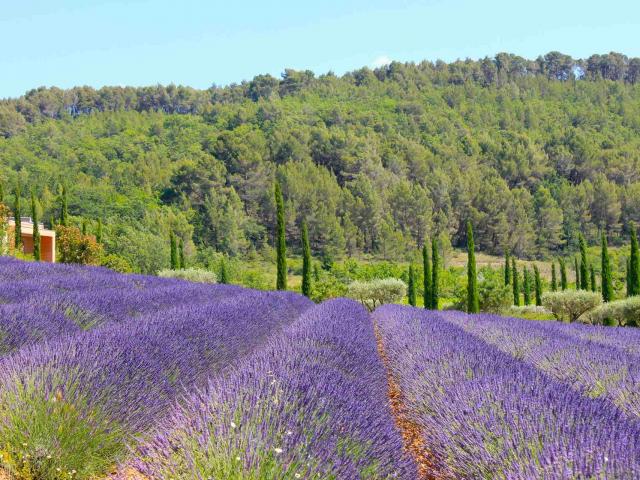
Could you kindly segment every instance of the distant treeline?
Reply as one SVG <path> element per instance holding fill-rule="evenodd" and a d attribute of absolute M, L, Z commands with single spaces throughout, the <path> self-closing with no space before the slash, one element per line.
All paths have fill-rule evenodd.
<path fill-rule="evenodd" d="M 280 79 L 261 74 L 246 83 L 200 90 L 179 86 L 36 89 L 18 99 L 0 101 L 0 182 L 7 186 L 26 185 L 34 187 L 42 219 L 57 215 L 60 185 L 68 186 L 70 222 L 85 218 L 104 221 L 106 253 L 121 255 L 136 271 L 153 272 L 169 265 L 169 231 L 183 241 L 187 264 L 204 263 L 213 251 L 232 256 L 263 253 L 268 257 L 275 242 L 275 203 L 271 188 L 277 179 L 282 186 L 288 237 L 295 250 L 302 242 L 301 220 L 306 219 L 312 253 L 325 259 L 366 254 L 389 259 L 403 258 L 433 237 L 460 247 L 465 245 L 466 220 L 473 222 L 476 249 L 498 255 L 508 250 L 520 258 L 549 258 L 578 250 L 578 232 L 595 245 L 604 231 L 612 245 L 621 245 L 633 222 L 640 224 L 640 59 L 613 53 L 578 60 L 553 51 L 532 61 L 504 53 L 491 58 L 451 62 L 394 63 L 374 70 L 363 68 L 341 76 L 286 70 Z"/>

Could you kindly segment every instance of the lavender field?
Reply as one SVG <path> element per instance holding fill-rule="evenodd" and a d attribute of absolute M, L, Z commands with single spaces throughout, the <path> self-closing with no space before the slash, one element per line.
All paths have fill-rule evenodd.
<path fill-rule="evenodd" d="M 294 292 L 261 292 L 228 285 L 199 284 L 147 276 L 116 274 L 106 269 L 30 263 L 4 258 L 0 260 L 0 479 L 36 480 L 89 479 L 525 479 L 640 479 L 640 403 L 639 336 L 636 330 L 521 320 L 487 315 L 429 311 L 398 305 L 384 305 L 371 314 L 354 300 L 334 299 L 317 305 Z"/>

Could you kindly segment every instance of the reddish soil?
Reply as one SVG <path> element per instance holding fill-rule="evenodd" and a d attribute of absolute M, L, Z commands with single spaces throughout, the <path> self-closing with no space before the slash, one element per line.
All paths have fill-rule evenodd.
<path fill-rule="evenodd" d="M 414 459 L 418 467 L 419 480 L 444 480 L 450 477 L 442 473 L 436 464 L 434 456 L 429 450 L 419 425 L 411 419 L 405 406 L 400 388 L 393 376 L 389 367 L 389 360 L 385 351 L 381 334 L 376 325 L 375 329 L 378 351 L 387 372 L 388 394 L 390 401 L 390 406 L 396 423 L 402 435 L 405 449 Z"/>

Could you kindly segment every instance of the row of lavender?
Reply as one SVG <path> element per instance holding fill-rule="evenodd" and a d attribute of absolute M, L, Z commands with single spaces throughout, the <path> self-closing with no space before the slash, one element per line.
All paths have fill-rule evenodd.
<path fill-rule="evenodd" d="M 633 418 L 640 419 L 640 359 L 637 352 L 640 345 L 640 337 L 635 329 L 628 330 L 553 322 L 535 322 L 488 315 L 468 315 L 457 313 L 448 313 L 444 318 L 498 349 L 536 368 L 590 398 L 604 398 Z"/>
<path fill-rule="evenodd" d="M 123 322 L 146 313 L 156 313 L 178 305 L 195 305 L 239 295 L 243 290 L 239 287 L 223 285 L 211 286 L 155 277 L 136 275 L 121 275 L 103 268 L 24 262 L 0 256 L 0 357 L 25 345 L 67 334 L 73 334 L 113 322 Z"/>
<path fill-rule="evenodd" d="M 176 408 L 166 423 L 140 447 L 130 465 L 150 478 L 157 479 L 237 478 L 266 479 L 416 479 L 416 465 L 403 451 L 401 437 L 391 416 L 388 404 L 385 370 L 377 353 L 372 321 L 363 307 L 350 300 L 339 299 L 323 303 L 307 311 L 301 318 L 254 355 L 248 357 L 235 369 L 213 379 L 205 390 L 192 394 L 185 405 Z"/>
<path fill-rule="evenodd" d="M 440 478 L 553 479 L 580 478 L 604 478 L 631 479 L 640 477 L 640 423 L 636 417 L 637 375 L 631 364 L 638 358 L 621 348 L 612 348 L 602 334 L 530 322 L 453 313 L 428 312 L 402 306 L 384 306 L 374 313 L 389 357 L 392 374 L 398 384 L 412 420 L 419 425 L 430 455 L 434 477 Z"/>
<path fill-rule="evenodd" d="M 124 323 L 111 323 L 95 329 L 24 347 L 0 360 L 0 448 L 3 468 L 18 478 L 58 479 L 64 473 L 75 478 L 88 478 L 105 473 L 124 458 L 133 437 L 149 430 L 187 392 L 206 383 L 208 377 L 224 370 L 255 350 L 271 336 L 296 319 L 311 303 L 296 294 L 251 292 L 231 299 L 166 310 L 161 316 L 154 313 Z"/>

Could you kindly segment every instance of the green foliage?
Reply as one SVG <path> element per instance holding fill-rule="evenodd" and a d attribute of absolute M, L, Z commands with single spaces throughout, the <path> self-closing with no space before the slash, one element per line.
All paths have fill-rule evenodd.
<path fill-rule="evenodd" d="M 21 190 L 19 184 L 15 186 L 14 213 L 15 226 L 14 231 L 14 243 L 16 251 L 21 251 L 22 242 L 21 227 L 21 206 L 20 202 Z"/>
<path fill-rule="evenodd" d="M 495 270 L 488 268 L 482 268 L 480 271 L 480 280 L 478 284 L 478 289 L 479 311 L 498 314 L 502 314 L 509 308 L 512 303 L 512 290 L 511 285 L 504 285 L 503 270 Z"/>
<path fill-rule="evenodd" d="M 561 290 L 563 291 L 567 290 L 568 286 L 568 280 L 566 266 L 565 260 L 561 257 L 559 260 L 560 267 L 561 285 Z"/>
<path fill-rule="evenodd" d="M 223 257 L 220 262 L 219 284 L 228 284 L 229 282 L 227 270 L 227 263 Z"/>
<path fill-rule="evenodd" d="M 405 297 L 407 290 L 407 285 L 401 280 L 393 278 L 388 278 L 384 279 L 378 279 L 367 282 L 359 281 L 355 281 L 348 285 L 347 295 L 363 304 L 371 312 L 380 305 L 388 303 L 398 303 Z"/>
<path fill-rule="evenodd" d="M 589 318 L 591 323 L 595 324 L 617 326 L 631 326 L 640 327 L 640 296 L 634 296 L 626 299 L 608 302 L 600 306 L 589 313 Z"/>
<path fill-rule="evenodd" d="M 564 321 L 573 322 L 577 320 L 583 315 L 601 304 L 602 300 L 600 295 L 596 293 L 583 290 L 572 291 L 571 290 L 560 292 L 547 292 L 542 295 L 542 303 L 545 308 L 552 312 L 557 320 Z"/>
<path fill-rule="evenodd" d="M 103 251 L 100 245 L 96 243 L 94 237 L 83 235 L 78 227 L 66 227 L 60 224 L 56 228 L 56 244 L 58 256 L 58 261 L 62 263 L 74 263 L 86 265 L 99 265 L 103 255 Z"/>
<path fill-rule="evenodd" d="M 468 256 L 467 261 L 467 313 L 479 313 L 479 304 L 477 278 L 475 254 L 475 246 L 473 236 L 473 230 L 471 222 L 467 221 L 467 252 Z"/>
<path fill-rule="evenodd" d="M 582 281 L 580 273 L 580 265 L 579 261 L 577 257 L 575 257 L 574 260 L 575 283 L 575 287 L 577 291 L 578 290 L 581 289 L 582 283 Z"/>
<path fill-rule="evenodd" d="M 584 236 L 581 234 L 579 234 L 580 263 L 579 269 L 580 271 L 579 279 L 580 279 L 579 283 L 582 290 L 589 290 L 589 277 L 586 242 Z"/>
<path fill-rule="evenodd" d="M 520 306 L 520 295 L 519 276 L 518 272 L 515 258 L 512 257 L 512 284 L 513 306 Z"/>
<path fill-rule="evenodd" d="M 417 288 L 414 268 L 412 263 L 410 264 L 408 274 L 408 304 L 415 307 L 417 304 Z"/>
<path fill-rule="evenodd" d="M 63 226 L 68 226 L 68 216 L 69 218 L 68 209 L 68 195 L 66 185 L 62 185 L 61 196 L 60 202 L 61 200 L 60 213 L 59 224 Z"/>
<path fill-rule="evenodd" d="M 607 238 L 605 233 L 603 231 L 601 241 L 601 283 L 602 297 L 604 302 L 609 302 L 613 300 L 613 288 L 611 266 L 609 255 Z"/>
<path fill-rule="evenodd" d="M 312 292 L 311 275 L 311 252 L 308 235 L 308 230 L 306 222 L 303 222 L 302 227 L 302 244 L 303 258 L 302 285 L 301 290 L 304 296 L 310 297 Z"/>
<path fill-rule="evenodd" d="M 133 269 L 127 260 L 115 254 L 106 254 L 101 257 L 99 265 L 121 273 L 132 273 Z"/>
<path fill-rule="evenodd" d="M 539 269 L 537 265 L 534 265 L 534 278 L 535 298 L 535 302 L 536 306 L 542 306 L 542 297 L 543 289 L 542 282 Z"/>
<path fill-rule="evenodd" d="M 628 273 L 629 277 L 628 284 L 628 296 L 633 296 L 640 295 L 640 253 L 636 229 L 635 225 L 632 225 L 631 230 L 631 241 Z"/>
<path fill-rule="evenodd" d="M 433 310 L 439 310 L 440 283 L 439 277 L 440 271 L 440 262 L 438 244 L 438 240 L 435 236 L 432 239 L 432 249 L 431 254 L 432 266 L 431 297 L 430 308 Z"/>
<path fill-rule="evenodd" d="M 590 272 L 590 281 L 589 285 L 592 292 L 596 292 L 597 290 L 596 275 L 594 267 L 592 263 L 589 268 Z"/>
<path fill-rule="evenodd" d="M 504 284 L 506 285 L 510 285 L 511 283 L 511 271 L 510 258 L 509 251 L 505 252 L 504 273 Z"/>
<path fill-rule="evenodd" d="M 319 303 L 331 298 L 343 297 L 347 295 L 347 286 L 333 275 L 325 272 L 322 273 L 318 272 L 318 275 L 313 284 L 311 299 L 315 302 Z"/>
<path fill-rule="evenodd" d="M 525 265 L 523 272 L 523 295 L 525 307 L 531 304 L 531 280 L 529 271 Z"/>
<path fill-rule="evenodd" d="M 551 266 L 551 276 L 552 274 L 551 283 L 551 290 L 555 293 L 558 289 L 556 267 L 555 261 L 552 261 Z"/>
<path fill-rule="evenodd" d="M 287 275 L 286 252 L 286 233 L 284 203 L 281 187 L 279 182 L 276 181 L 274 191 L 277 218 L 276 223 L 276 242 L 277 264 L 277 272 L 276 289 L 281 290 L 287 290 Z"/>
<path fill-rule="evenodd" d="M 179 267 L 179 263 L 177 245 L 177 241 L 174 233 L 172 231 L 170 234 L 170 270 L 177 270 Z"/>
<path fill-rule="evenodd" d="M 35 261 L 41 261 L 41 238 L 39 228 L 39 219 L 37 206 L 36 201 L 35 195 L 32 191 L 31 196 L 31 215 L 33 223 L 33 256 Z"/>
<path fill-rule="evenodd" d="M 186 269 L 185 250 L 183 238 L 179 240 L 178 249 L 178 260 L 179 268 L 181 269 Z"/>
<path fill-rule="evenodd" d="M 103 233 L 102 229 L 103 225 L 102 224 L 102 220 L 99 218 L 97 222 L 96 235 L 95 235 L 97 243 L 102 244 L 102 237 Z"/>
<path fill-rule="evenodd" d="M 175 278 L 194 282 L 205 283 L 217 283 L 218 279 L 214 272 L 196 268 L 184 268 L 186 269 L 170 270 L 166 269 L 158 272 L 158 276 L 166 278 Z"/>
<path fill-rule="evenodd" d="M 432 279 L 431 260 L 430 258 L 428 242 L 425 242 L 422 249 L 423 271 L 423 304 L 425 309 L 429 309 L 431 305 L 432 301 Z"/>

